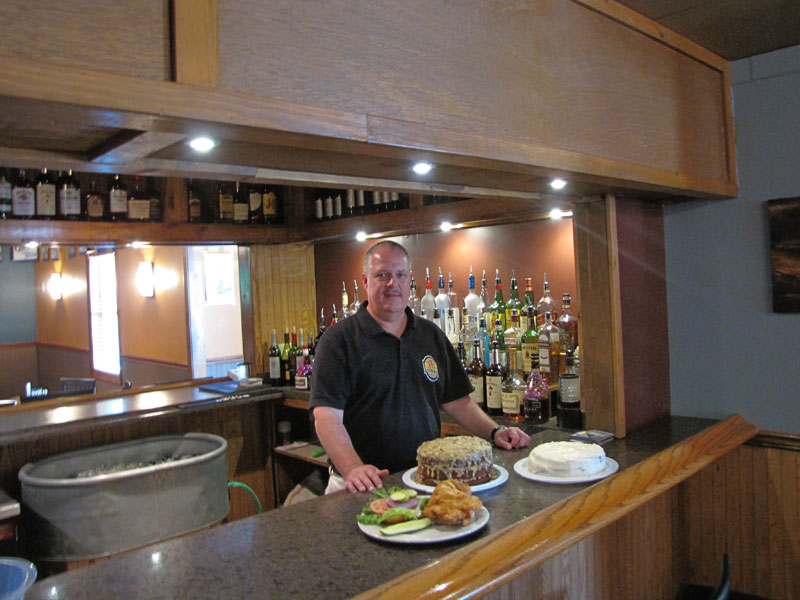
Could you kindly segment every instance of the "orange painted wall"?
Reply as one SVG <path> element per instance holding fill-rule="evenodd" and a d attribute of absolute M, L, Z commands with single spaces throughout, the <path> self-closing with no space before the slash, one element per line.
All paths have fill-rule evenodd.
<path fill-rule="evenodd" d="M 59 261 L 37 261 L 34 268 L 37 322 L 37 342 L 84 350 L 90 350 L 86 256 L 78 254 L 71 258 L 67 258 L 67 248 L 59 248 Z M 53 272 L 61 272 L 63 293 L 61 300 L 53 300 L 47 289 L 47 284 Z M 44 249 L 39 252 L 49 251 Z"/>
<path fill-rule="evenodd" d="M 147 359 L 179 365 L 189 365 L 189 357 L 187 322 L 187 303 L 185 287 L 185 247 L 159 246 L 139 249 L 125 248 L 117 250 L 117 266 L 118 302 L 121 350 L 123 357 Z M 139 261 L 153 261 L 156 284 L 155 296 L 148 298 L 139 296 L 134 282 Z"/>

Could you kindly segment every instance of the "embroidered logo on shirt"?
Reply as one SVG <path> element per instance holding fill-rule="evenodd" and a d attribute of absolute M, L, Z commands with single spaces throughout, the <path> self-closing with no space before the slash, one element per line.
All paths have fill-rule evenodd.
<path fill-rule="evenodd" d="M 428 355 L 423 358 L 422 362 L 423 370 L 425 375 L 431 382 L 435 382 L 439 379 L 439 375 L 438 366 L 435 360 L 432 356 Z"/>

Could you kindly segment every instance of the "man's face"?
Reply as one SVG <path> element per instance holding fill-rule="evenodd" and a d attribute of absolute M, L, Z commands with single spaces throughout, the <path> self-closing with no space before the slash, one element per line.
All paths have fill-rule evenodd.
<path fill-rule="evenodd" d="M 400 249 L 389 246 L 378 249 L 372 256 L 367 271 L 363 276 L 363 283 L 367 290 L 368 308 L 372 309 L 375 315 L 386 320 L 404 311 L 410 294 L 411 276 L 406 256 Z"/>

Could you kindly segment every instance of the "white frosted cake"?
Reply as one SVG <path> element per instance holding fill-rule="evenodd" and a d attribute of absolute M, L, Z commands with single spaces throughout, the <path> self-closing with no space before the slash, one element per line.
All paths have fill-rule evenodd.
<path fill-rule="evenodd" d="M 532 449 L 528 458 L 528 469 L 535 473 L 545 473 L 563 477 L 590 475 L 600 472 L 605 466 L 605 453 L 602 447 L 596 444 L 571 441 L 560 441 L 541 444 Z"/>

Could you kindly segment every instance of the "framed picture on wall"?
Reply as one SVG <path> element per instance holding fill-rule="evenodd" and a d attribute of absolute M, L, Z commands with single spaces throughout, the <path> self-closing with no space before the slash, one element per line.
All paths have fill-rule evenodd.
<path fill-rule="evenodd" d="M 12 257 L 12 261 L 33 261 L 37 260 L 38 256 L 38 248 L 28 248 L 24 246 L 13 246 L 11 255 Z"/>
<path fill-rule="evenodd" d="M 59 261 L 60 251 L 59 247 L 50 247 L 49 252 L 49 259 L 52 261 Z"/>
<path fill-rule="evenodd" d="M 770 236 L 770 252 L 771 258 L 773 311 L 777 313 L 800 313 L 800 197 L 769 200 L 767 206 Z"/>

